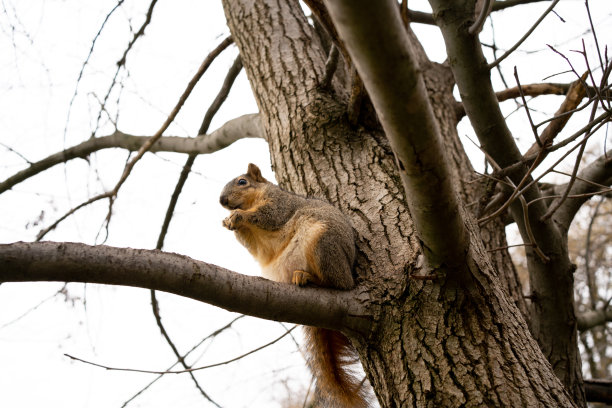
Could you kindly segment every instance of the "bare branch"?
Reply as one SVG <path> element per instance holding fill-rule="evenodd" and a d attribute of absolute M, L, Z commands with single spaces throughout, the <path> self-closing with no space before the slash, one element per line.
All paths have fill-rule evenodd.
<path fill-rule="evenodd" d="M 580 196 L 570 200 L 566 200 L 556 213 L 555 218 L 566 231 L 568 229 L 575 215 L 584 202 L 592 198 L 588 193 L 596 192 L 601 189 L 600 185 L 608 186 L 612 186 L 612 150 L 610 150 L 583 169 L 578 175 L 569 193 L 572 196 Z M 555 191 L 563 191 L 567 190 L 567 185 L 555 187 Z"/>
<path fill-rule="evenodd" d="M 369 327 L 370 319 L 363 306 L 356 298 L 358 294 L 357 290 L 347 291 L 300 287 L 236 273 L 218 266 L 195 260 L 182 255 L 151 250 L 94 246 L 76 243 L 60 243 L 52 242 L 26 243 L 0 244 L 0 282 L 23 282 L 44 281 L 81 282 L 131 286 L 159 290 L 198 300 L 232 311 L 266 319 L 316 326 L 338 330 L 342 329 L 362 331 Z"/>
<path fill-rule="evenodd" d="M 325 2 L 338 31 L 344 40 L 368 92 L 395 154 L 413 219 L 416 225 L 430 268 L 444 264 L 451 267 L 464 265 L 467 245 L 465 227 L 457 209 L 458 205 L 448 169 L 441 158 L 445 156 L 437 126 L 413 49 L 406 35 L 396 1 L 390 0 L 381 2 L 340 0 Z"/>
<path fill-rule="evenodd" d="M 530 322 L 531 331 L 551 363 L 555 373 L 565 385 L 571 394 L 578 399 L 583 395 L 582 385 L 580 381 L 579 358 L 576 346 L 575 330 L 572 326 L 574 321 L 573 288 L 572 266 L 564 242 L 564 232 L 551 220 L 540 220 L 547 209 L 536 184 L 529 181 L 523 191 L 523 197 L 529 204 L 527 215 L 524 210 L 524 201 L 512 203 L 510 209 L 524 243 L 536 243 L 540 256 L 536 256 L 536 246 L 525 246 L 530 279 L 530 288 L 537 296 L 532 299 L 533 305 Z M 449 0 L 430 0 L 436 21 L 441 30 L 446 46 L 449 64 L 453 72 L 468 118 L 483 148 L 502 169 L 520 162 L 515 172 L 508 176 L 517 186 L 528 172 L 528 166 L 522 163 L 522 156 L 501 111 L 491 83 L 490 70 L 478 39 L 467 32 L 474 11 L 466 9 L 466 3 Z"/>
<path fill-rule="evenodd" d="M 607 404 L 607 405 L 612 404 L 612 384 L 611 380 L 599 379 L 584 380 L 586 397 L 587 401 L 592 402 L 601 402 Z"/>
<path fill-rule="evenodd" d="M 592 251 L 591 238 L 593 230 L 593 226 L 597 217 L 602 204 L 606 200 L 603 195 L 595 207 L 588 226 L 585 238 L 584 263 L 584 272 L 589 293 L 589 297 L 591 308 L 595 310 L 599 298 L 595 276 L 593 269 L 590 265 Z"/>
<path fill-rule="evenodd" d="M 4 147 L 7 150 L 13 153 L 19 157 L 27 163 L 31 165 L 33 163 L 29 160 L 23 155 L 14 149 L 9 146 L 5 144 L 0 142 L 0 146 Z"/>
<path fill-rule="evenodd" d="M 567 94 L 571 84 L 549 83 L 538 83 L 534 84 L 526 84 L 521 86 L 524 95 L 534 97 L 544 95 L 563 95 Z M 506 100 L 520 97 L 520 91 L 518 86 L 515 87 L 496 92 L 497 100 L 501 102 Z"/>
<path fill-rule="evenodd" d="M 559 1 L 560 0 L 554 0 L 548 8 L 532 26 L 517 42 L 500 57 L 488 65 L 490 70 L 498 65 L 511 54 L 527 39 L 550 12 L 552 11 Z"/>
<path fill-rule="evenodd" d="M 121 69 L 125 68 L 127 57 L 137 40 L 143 36 L 144 36 L 145 31 L 152 19 L 153 12 L 158 0 L 151 0 L 143 23 L 128 44 L 120 60 L 116 62 L 117 68 L 114 75 L 108 90 L 101 104 L 101 108 L 96 119 L 96 126 L 94 130 L 94 135 L 97 130 L 108 99 L 110 96 L 112 91 L 117 83 L 117 79 Z"/>
<path fill-rule="evenodd" d="M 548 0 L 505 0 L 501 1 L 499 0 L 494 2 L 492 9 L 492 11 L 497 11 L 504 10 L 504 9 L 516 6 L 521 5 L 532 3 L 546 1 L 550 1 Z"/>
<path fill-rule="evenodd" d="M 230 37 L 226 37 L 219 45 L 208 54 L 190 81 L 172 110 L 162 125 L 155 134 L 146 140 L 140 147 L 135 155 L 127 163 L 121 175 L 115 185 L 111 190 L 95 196 L 81 203 L 67 212 L 50 226 L 42 230 L 37 236 L 37 241 L 40 241 L 47 233 L 55 228 L 61 222 L 80 209 L 100 200 L 105 199 L 109 199 L 109 211 L 107 217 L 107 223 L 111 215 L 112 206 L 120 189 L 130 175 L 134 167 L 144 155 L 157 141 L 168 128 L 174 120 L 199 81 L 219 54 L 234 41 Z"/>
<path fill-rule="evenodd" d="M 200 134 L 206 133 L 214 116 L 228 96 L 234 82 L 239 73 L 242 69 L 242 64 L 240 56 L 238 56 L 229 70 L 225 80 L 217 96 L 205 114 L 203 121 L 198 132 Z M 182 170 L 169 203 L 158 239 L 156 249 L 162 249 L 167 232 L 179 197 L 182 191 L 192 167 L 198 154 L 190 153 Z M 188 366 L 184 359 L 171 339 L 162 322 L 155 290 L 151 290 L 151 303 L 154 316 L 163 336 L 175 354 L 185 370 L 189 370 L 189 374 L 196 387 L 200 392 L 202 396 L 216 406 L 220 407 L 203 389 L 191 371 L 192 367 Z"/>
<path fill-rule="evenodd" d="M 407 16 L 409 20 L 409 22 L 413 23 L 418 23 L 431 25 L 435 25 L 435 22 L 433 17 L 431 13 L 427 13 L 419 11 L 416 11 L 408 9 L 407 12 Z"/>
<path fill-rule="evenodd" d="M 521 88 L 525 96 L 535 97 L 545 95 L 566 95 L 568 98 L 571 92 L 577 92 L 577 84 L 580 80 L 570 83 L 538 83 L 522 85 Z M 495 93 L 498 102 L 501 102 L 520 97 L 520 91 L 518 87 L 508 88 Z M 594 99 L 597 95 L 598 90 L 594 87 L 588 86 L 583 82 L 581 88 L 586 88 L 586 96 Z M 555 120 L 563 116 L 571 115 L 571 111 L 577 107 L 577 105 L 573 108 L 560 109 L 550 121 Z M 457 101 L 456 110 L 459 119 L 465 115 L 465 111 L 462 103 Z M 612 93 L 608 91 L 604 91 L 602 97 L 607 100 L 612 99 Z M 584 96 L 579 99 L 573 96 L 573 99 L 579 102 Z M 538 128 L 545 122 L 537 124 Z"/>
<path fill-rule="evenodd" d="M 171 348 L 180 363 L 189 374 L 196 387 L 204 398 L 217 407 L 221 408 L 219 404 L 214 401 L 202 388 L 195 376 L 191 370 L 192 368 L 186 363 L 184 357 L 179 352 L 176 346 L 171 339 L 161 320 L 161 315 L 159 309 L 159 304 L 154 290 L 151 290 L 151 303 L 155 319 L 162 335 Z"/>
<path fill-rule="evenodd" d="M 563 102 L 555 113 L 554 118 L 544 130 L 541 135 L 541 144 L 533 144 L 524 156 L 528 157 L 532 155 L 537 155 L 543 146 L 549 147 L 552 143 L 554 139 L 563 129 L 572 115 L 572 111 L 577 108 L 580 103 L 585 96 L 587 91 L 584 85 L 584 80 L 586 77 L 586 72 L 582 77 L 572 83 L 567 92 L 566 97 Z M 545 151 L 541 161 L 546 157 L 547 153 Z"/>
<path fill-rule="evenodd" d="M 222 126 L 208 135 L 202 135 L 195 138 L 189 138 L 173 136 L 160 137 L 157 142 L 147 151 L 152 152 L 172 152 L 194 154 L 209 154 L 220 150 L 243 138 L 263 138 L 264 134 L 258 114 L 247 114 L 231 120 L 227 122 Z M 138 151 L 152 136 L 138 136 L 116 131 L 111 135 L 89 139 L 80 144 L 54 154 L 34 163 L 27 168 L 17 173 L 0 183 L 0 195 L 17 184 L 46 170 L 55 165 L 77 158 L 84 158 L 96 151 L 111 148 L 121 148 L 130 151 Z"/>
<path fill-rule="evenodd" d="M 338 47 L 334 44 L 332 42 L 325 66 L 325 73 L 320 85 L 324 89 L 330 88 L 335 71 L 336 72 L 339 56 Z"/>
<path fill-rule="evenodd" d="M 548 210 L 542 217 L 543 220 L 549 219 L 559 209 L 570 194 L 578 172 L 583 154 L 585 150 L 586 146 L 586 142 L 593 132 L 589 132 L 584 135 L 583 141 L 580 145 L 578 153 L 575 160 L 575 164 L 573 170 L 572 175 L 568 184 L 561 198 L 552 202 Z M 589 123 L 594 121 L 596 112 L 599 101 L 600 100 L 596 100 L 592 107 Z M 586 72 L 590 72 L 590 69 Z"/>
<path fill-rule="evenodd" d="M 64 129 L 64 136 L 66 135 L 68 128 L 68 123 L 70 119 L 72 108 L 78 92 L 79 85 L 84 73 L 86 66 L 87 66 L 92 55 L 96 44 L 109 19 L 114 13 L 122 4 L 125 0 L 119 0 L 106 16 L 104 19 L 92 41 L 88 54 L 80 69 L 79 74 L 78 74 L 74 91 L 70 101 L 68 105 L 68 110 L 66 122 Z"/>
<path fill-rule="evenodd" d="M 517 67 L 515 65 L 514 70 L 514 76 L 516 80 L 519 91 L 528 119 L 536 140 L 536 144 L 541 148 L 544 147 L 537 132 L 537 129 L 533 122 L 522 88 L 519 79 Z"/>
<path fill-rule="evenodd" d="M 55 299 L 58 295 L 63 294 L 67 299 L 68 293 L 67 295 L 66 283 L 61 288 L 54 293 L 48 297 L 44 299 L 34 306 L 30 308 L 18 316 L 0 326 L 0 329 L 3 329 L 19 321 L 31 313 L 50 300 Z"/>
<path fill-rule="evenodd" d="M 218 94 L 205 114 L 201 125 L 198 131 L 199 134 L 205 134 L 207 131 L 213 118 L 226 99 L 236 78 L 242 69 L 243 65 L 240 56 L 238 56 L 228 71 L 226 77 Z M 186 182 L 192 167 L 198 155 L 197 153 L 190 153 L 184 165 L 170 200 L 158 239 L 156 249 L 162 249 L 165 237 L 167 233 L 172 216 L 179 197 Z"/>
<path fill-rule="evenodd" d="M 484 24 L 486 19 L 490 12 L 493 4 L 492 0 L 484 0 L 476 2 L 476 11 L 478 11 L 478 15 L 476 19 L 467 31 L 471 34 L 474 35 L 478 34 L 481 30 Z M 477 9 L 480 7 L 480 10 Z"/>
<path fill-rule="evenodd" d="M 231 359 L 217 363 L 214 363 L 209 365 L 193 368 L 189 368 L 184 370 L 168 371 L 159 371 L 139 369 L 112 367 L 88 361 L 68 354 L 63 354 L 68 358 L 87 364 L 113 371 L 122 371 L 163 375 L 168 374 L 178 374 L 189 373 L 228 364 L 236 361 L 255 353 L 276 343 L 289 334 L 298 326 L 294 326 L 283 334 L 275 339 L 263 345 Z"/>
<path fill-rule="evenodd" d="M 528 164 L 526 165 L 503 116 L 494 92 L 482 48 L 476 38 L 468 33 L 463 20 L 452 16 L 461 15 L 469 22 L 470 14 L 465 10 L 461 10 L 456 3 L 449 0 L 430 0 L 435 14 L 440 16 L 438 20 L 448 51 L 450 64 L 460 92 L 466 112 L 483 149 L 502 169 L 521 162 L 510 176 L 515 185 L 521 185 L 530 180 Z M 561 239 L 554 223 L 543 223 L 539 221 L 546 209 L 542 202 L 529 207 L 531 227 L 538 243 L 545 245 Z M 516 203 L 511 207 L 513 216 L 519 227 L 526 243 L 530 241 L 523 223 L 522 206 Z M 528 183 L 529 189 L 522 192 L 528 202 L 539 199 L 541 195 L 533 183 Z M 545 252 L 557 252 L 558 244 L 553 244 L 546 248 L 541 248 Z"/>
<path fill-rule="evenodd" d="M 205 337 L 201 340 L 186 353 L 180 357 L 184 359 L 188 356 L 202 344 L 207 340 L 216 336 L 225 330 L 229 328 L 238 320 L 246 316 L 244 315 L 240 315 L 233 319 L 227 324 L 211 333 Z M 145 391 L 152 385 L 164 376 L 164 374 L 160 374 L 154 379 L 123 403 L 122 408 L 126 407 L 131 402 L 135 399 Z M 175 367 L 179 362 L 178 360 L 164 371 L 168 371 Z"/>
<path fill-rule="evenodd" d="M 525 186 L 527 179 L 548 154 L 551 150 L 549 148 L 555 138 L 565 126 L 571 116 L 573 111 L 584 97 L 586 93 L 586 89 L 583 85 L 584 76 L 570 85 L 564 101 L 549 124 L 544 130 L 539 138 L 539 142 L 534 143 L 525 154 L 520 164 L 527 164 L 531 167 L 516 188 L 521 189 Z M 506 200 L 504 204 L 490 216 L 486 217 L 487 220 L 499 215 L 508 207 L 521 191 L 515 189 L 509 196 L 502 191 L 496 201 Z M 507 168 L 493 174 L 494 177 L 501 177 L 506 174 L 510 173 Z M 492 207 L 488 205 L 485 213 Z M 533 125 L 530 119 L 530 121 L 533 130 Z M 521 166 L 513 166 L 518 168 Z"/>
<path fill-rule="evenodd" d="M 612 309 L 606 308 L 606 310 L 593 310 L 585 312 L 576 316 L 578 321 L 578 330 L 582 332 L 604 324 L 612 321 Z"/>

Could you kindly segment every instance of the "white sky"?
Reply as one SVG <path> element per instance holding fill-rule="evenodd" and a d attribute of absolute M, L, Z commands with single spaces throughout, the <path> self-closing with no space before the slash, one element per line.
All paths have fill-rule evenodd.
<path fill-rule="evenodd" d="M 57 283 L 0 284 L 0 407 L 118 407 L 154 377 L 147 374 L 112 372 L 68 360 L 65 353 L 111 366 L 163 370 L 176 360 L 161 336 L 152 316 L 148 291 L 130 288 L 75 284 L 67 285 L 74 304 L 60 296 L 50 299 L 20 320 L 13 321 L 63 286 Z M 80 84 L 65 134 L 68 112 L 77 77 L 101 23 L 115 1 L 3 0 L 0 29 L 0 141 L 33 162 L 90 137 L 100 105 L 125 46 L 142 21 L 148 1 L 126 1 L 111 19 L 99 39 Z M 228 33 L 220 1 L 159 1 L 152 22 L 128 59 L 129 77 L 124 73 L 118 124 L 120 131 L 149 136 L 159 128 L 203 58 Z M 244 171 L 249 161 L 259 164 L 268 179 L 273 179 L 266 143 L 260 140 L 245 140 L 213 155 L 199 158 L 177 207 L 164 248 L 243 273 L 258 274 L 258 267 L 230 233 L 219 226 L 227 212 L 218 205 L 218 195 L 225 182 Z M 32 241 L 39 230 L 82 201 L 115 185 L 127 155 L 121 151 L 103 151 L 91 156 L 89 163 L 81 160 L 54 167 L 0 196 L 0 242 Z M 294 342 L 287 336 L 278 345 L 248 357 L 242 362 L 197 373 L 201 385 L 222 407 L 272 407 L 288 393 L 280 381 L 284 379 L 294 392 L 308 386 L 309 376 Z M 154 248 L 168 200 L 186 156 L 176 154 L 149 154 L 138 164 L 115 204 L 107 245 Z M 159 292 L 163 322 L 181 352 L 186 351 L 206 335 L 233 319 L 234 315 L 194 301 Z M 232 329 L 193 354 L 202 357 L 195 365 L 204 365 L 231 358 L 270 341 L 285 332 L 281 324 L 249 318 L 238 321 Z M 193 136 L 237 52 L 233 46 L 213 64 L 166 135 Z M 551 14 L 523 48 L 534 51 L 555 43 L 564 53 L 580 44 L 566 40 L 587 29 L 583 1 L 562 2 L 559 11 L 565 22 Z M 185 374 L 165 377 L 128 406 L 155 407 L 213 406 L 204 401 Z M 105 231 L 96 239 L 108 205 L 103 201 L 79 212 L 46 237 L 50 240 L 102 243 Z M 505 67 L 507 79 L 513 87 L 512 67 L 517 64 L 522 83 L 536 82 L 566 67 L 550 50 L 533 54 L 518 52 Z M 548 5 L 541 4 L 495 14 L 497 43 L 502 48 L 511 46 Z M 258 111 L 245 76 L 242 71 L 228 99 L 215 118 L 210 130 L 237 116 Z M 612 3 L 602 0 L 591 4 L 601 44 L 610 42 Z M 441 62 L 446 54 L 436 28 L 415 26 L 431 57 Z M 0 179 L 4 179 L 27 165 L 19 156 L 0 145 Z M 510 123 L 524 149 L 532 143 L 523 111 L 511 116 Z M 548 96 L 532 103 L 548 113 L 555 110 L 561 99 Z M 477 149 L 466 145 L 478 168 L 482 166 Z M 114 126 L 106 120 L 97 135 L 109 134 Z M 109 111 L 115 117 L 117 92 L 110 96 Z M 572 57 L 579 72 L 584 71 L 584 64 L 574 53 Z M 573 80 L 571 74 L 553 78 L 557 83 Z M 490 43 L 490 30 L 488 22 L 481 38 Z M 462 135 L 471 133 L 465 120 L 459 127 Z M 509 101 L 503 106 L 509 114 L 515 106 Z M 592 51 L 592 37 L 584 35 L 587 45 Z M 34 225 L 44 211 L 42 224 Z M 534 113 L 540 120 L 547 115 Z"/>

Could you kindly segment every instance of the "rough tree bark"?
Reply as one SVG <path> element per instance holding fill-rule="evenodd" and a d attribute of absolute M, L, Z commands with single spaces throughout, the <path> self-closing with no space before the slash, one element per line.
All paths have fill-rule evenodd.
<path fill-rule="evenodd" d="M 350 215 L 359 236 L 358 271 L 361 289 L 369 296 L 373 327 L 368 333 L 349 333 L 360 354 L 362 362 L 379 400 L 384 407 L 415 406 L 514 406 L 518 398 L 523 406 L 573 406 L 572 399 L 554 373 L 530 333 L 520 311 L 501 288 L 500 281 L 507 281 L 507 275 L 500 278 L 483 247 L 480 233 L 466 210 L 462 211 L 470 239 L 468 263 L 452 271 L 463 278 L 446 279 L 446 271 L 441 269 L 442 279 L 432 281 L 409 279 L 421 254 L 419 241 L 408 208 L 393 152 L 380 127 L 350 126 L 346 116 L 348 97 L 338 85 L 330 92 L 320 89 L 326 58 L 310 25 L 299 9 L 298 2 L 259 1 L 225 1 L 224 6 L 232 35 L 240 50 L 259 108 L 270 149 L 273 166 L 281 186 L 298 193 L 325 197 Z M 447 148 L 447 158 L 439 157 L 440 162 L 453 160 L 454 180 L 468 181 L 472 176 L 465 155 L 457 142 L 456 121 L 448 104 L 453 86 L 447 70 L 429 63 L 425 72 L 434 114 Z M 466 200 L 475 199 L 475 188 L 460 191 Z"/>

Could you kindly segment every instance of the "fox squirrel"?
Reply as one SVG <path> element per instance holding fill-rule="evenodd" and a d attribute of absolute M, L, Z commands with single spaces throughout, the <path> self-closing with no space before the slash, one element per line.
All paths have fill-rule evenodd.
<path fill-rule="evenodd" d="M 220 197 L 221 205 L 232 212 L 223 222 L 223 226 L 234 231 L 239 242 L 246 247 L 261 266 L 263 276 L 271 280 L 303 286 L 309 283 L 319 286 L 347 290 L 354 287 L 352 269 L 355 258 L 355 241 L 353 230 L 345 216 L 336 208 L 320 200 L 302 197 L 283 190 L 265 179 L 256 165 L 249 163 L 247 173 L 232 180 L 224 187 Z M 368 407 L 361 382 L 350 373 L 347 366 L 355 361 L 356 353 L 349 341 L 341 332 L 313 327 L 305 327 L 308 361 L 316 378 L 318 392 L 329 404 L 347 408 Z"/>

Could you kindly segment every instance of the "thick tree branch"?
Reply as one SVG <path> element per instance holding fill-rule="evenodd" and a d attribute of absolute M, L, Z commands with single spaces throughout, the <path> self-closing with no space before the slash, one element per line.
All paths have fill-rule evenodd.
<path fill-rule="evenodd" d="M 497 11 L 516 6 L 525 4 L 546 1 L 550 1 L 548 0 L 505 0 L 501 1 L 497 0 L 499 1 L 495 1 L 492 7 L 492 11 Z"/>
<path fill-rule="evenodd" d="M 575 215 L 583 204 L 591 198 L 593 193 L 603 190 L 603 186 L 612 186 L 612 149 L 607 152 L 582 170 L 578 175 L 569 193 L 569 197 L 575 197 L 565 201 L 557 211 L 554 218 L 567 231 Z M 561 185 L 554 188 L 555 193 L 561 193 L 566 189 L 567 185 Z"/>
<path fill-rule="evenodd" d="M 227 122 L 221 127 L 208 135 L 201 135 L 195 138 L 177 137 L 169 136 L 161 137 L 150 147 L 149 152 L 169 152 L 201 154 L 209 154 L 220 150 L 243 138 L 264 138 L 264 133 L 259 118 L 259 114 L 247 114 L 231 120 Z M 11 188 L 17 184 L 44 171 L 57 164 L 77 158 L 84 158 L 94 152 L 109 148 L 121 148 L 131 151 L 137 151 L 149 140 L 151 136 L 136 136 L 117 131 L 111 135 L 89 139 L 82 143 L 47 157 L 35 163 L 23 170 L 8 178 L 0 184 L 0 194 Z"/>
<path fill-rule="evenodd" d="M 426 90 L 413 49 L 406 34 L 396 1 L 390 0 L 374 2 L 370 1 L 328 0 L 326 4 L 335 25 L 349 52 L 370 96 L 396 157 L 411 214 L 417 228 L 429 266 L 434 268 L 444 264 L 450 267 L 464 267 L 467 251 L 467 234 L 458 209 L 458 203 L 447 166 L 437 123 L 430 105 Z"/>
<path fill-rule="evenodd" d="M 530 330 L 551 363 L 556 374 L 579 404 L 585 401 L 577 347 L 573 294 L 573 270 L 567 251 L 567 247 L 563 231 L 551 220 L 541 220 L 547 209 L 534 182 L 523 194 L 524 200 L 530 203 L 528 207 L 515 201 L 510 207 L 513 218 L 516 222 L 524 242 L 535 244 L 526 248 L 531 289 L 533 293 L 530 324 Z M 473 12 L 470 1 L 430 0 L 436 21 L 440 28 L 445 42 L 448 57 L 467 115 L 484 151 L 503 169 L 521 161 L 522 156 L 502 114 L 491 82 L 490 71 L 477 36 L 470 35 L 467 30 L 473 20 Z M 527 166 L 522 166 L 508 176 L 516 186 L 528 184 L 531 180 Z M 547 258 L 534 256 L 541 251 Z"/>
<path fill-rule="evenodd" d="M 433 17 L 431 13 L 428 13 L 419 11 L 411 10 L 409 9 L 407 12 L 407 16 L 409 20 L 409 22 L 414 23 L 418 23 L 431 25 L 435 25 L 435 22 Z"/>
<path fill-rule="evenodd" d="M 339 330 L 367 331 L 370 321 L 357 297 L 357 291 L 341 291 L 325 289 L 306 288 L 270 281 L 263 278 L 244 275 L 181 255 L 153 250 L 93 246 L 77 243 L 63 243 L 51 242 L 29 243 L 0 244 L 0 282 L 24 282 L 49 281 L 80 282 L 132 286 L 163 291 L 205 302 L 228 310 L 265 319 L 317 326 Z"/>
<path fill-rule="evenodd" d="M 600 379 L 593 379 L 589 380 L 585 380 L 585 389 L 586 397 L 587 401 L 592 402 L 602 402 L 608 404 L 612 404 L 612 383 L 610 380 Z"/>
<path fill-rule="evenodd" d="M 582 313 L 577 315 L 577 322 L 578 330 L 582 332 L 604 324 L 612 321 L 612 309 L 607 308 L 606 310 L 593 310 Z"/>
<path fill-rule="evenodd" d="M 505 121 L 491 83 L 489 70 L 477 38 L 469 34 L 465 26 L 472 18 L 471 10 L 461 9 L 466 5 L 446 0 L 430 0 L 436 16 L 440 16 L 438 20 L 445 42 L 451 67 L 467 114 L 484 151 L 502 168 L 521 162 L 522 156 Z M 539 219 L 546 211 L 545 203 L 538 201 L 541 195 L 535 185 L 523 193 L 528 202 L 534 202 L 529 208 L 529 222 L 537 240 L 536 245 L 543 245 L 542 249 L 548 256 L 564 258 L 566 254 L 559 250 L 562 246 L 560 233 L 552 222 L 543 222 Z M 526 238 L 524 221 L 521 205 L 516 204 L 511 207 L 514 219 Z M 520 185 L 527 172 L 527 165 L 518 169 L 510 177 L 516 185 Z"/>

